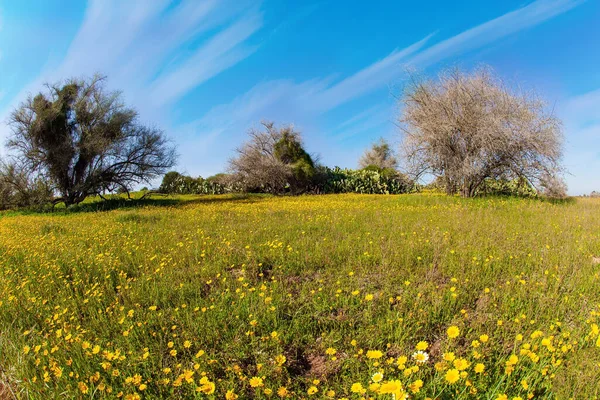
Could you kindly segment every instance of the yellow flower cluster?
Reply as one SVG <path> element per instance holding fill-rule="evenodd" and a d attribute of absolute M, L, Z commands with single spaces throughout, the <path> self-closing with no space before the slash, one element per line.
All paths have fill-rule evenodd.
<path fill-rule="evenodd" d="M 569 204 L 499 198 L 467 200 L 432 195 L 376 196 L 344 195 L 303 197 L 225 196 L 180 198 L 181 203 L 96 213 L 12 214 L 0 216 L 0 329 L 3 339 L 0 361 L 4 383 L 33 398 L 84 397 L 110 399 L 179 398 L 261 399 L 274 398 L 399 399 L 456 398 L 527 399 L 547 396 L 594 398 L 594 382 L 600 382 L 600 271 L 593 258 L 599 256 L 600 201 L 585 198 Z"/>

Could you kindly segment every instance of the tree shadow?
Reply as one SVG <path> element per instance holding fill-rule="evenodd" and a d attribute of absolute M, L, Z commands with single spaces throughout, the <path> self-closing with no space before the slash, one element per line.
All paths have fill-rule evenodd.
<path fill-rule="evenodd" d="M 577 201 L 576 197 L 570 196 L 569 197 L 561 198 L 555 198 L 543 197 L 539 199 L 541 202 L 545 202 L 558 205 L 562 205 L 573 204 Z"/>
<path fill-rule="evenodd" d="M 204 196 L 200 195 L 193 198 L 187 198 L 175 197 L 164 195 L 154 195 L 150 197 L 139 199 L 113 198 L 84 203 L 61 210 L 62 212 L 69 213 L 100 212 L 110 211 L 118 209 L 131 209 L 153 207 L 178 207 L 195 204 L 208 204 L 229 203 L 233 202 L 238 203 L 252 203 L 263 200 L 267 196 L 246 194 L 234 194 L 232 195 L 216 195 Z M 56 209 L 54 212 L 61 212 Z"/>
<path fill-rule="evenodd" d="M 185 196 L 178 197 L 168 195 L 154 194 L 152 196 L 141 198 L 127 198 L 119 196 L 110 197 L 105 199 L 95 198 L 82 203 L 65 208 L 64 206 L 59 205 L 53 208 L 48 206 L 40 209 L 30 209 L 8 210 L 0 212 L 0 216 L 42 214 L 70 214 L 94 212 L 106 212 L 121 209 L 125 210 L 142 208 L 169 207 L 181 207 L 189 205 L 198 204 L 239 203 L 254 203 L 266 199 L 270 195 L 254 194 L 236 194 L 214 195 L 202 195 L 185 197 Z"/>
<path fill-rule="evenodd" d="M 554 198 L 542 196 L 531 196 L 510 194 L 498 193 L 490 193 L 486 194 L 479 194 L 471 198 L 474 199 L 494 199 L 494 198 L 510 200 L 522 200 L 535 202 L 548 203 L 558 205 L 568 205 L 576 203 L 577 199 L 576 197 L 570 196 L 562 198 Z"/>

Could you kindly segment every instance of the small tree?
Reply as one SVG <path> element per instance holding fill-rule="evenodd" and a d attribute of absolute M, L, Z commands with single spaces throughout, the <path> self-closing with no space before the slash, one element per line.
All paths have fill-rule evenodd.
<path fill-rule="evenodd" d="M 19 207 L 32 207 L 39 208 L 50 203 L 52 196 L 52 189 L 48 182 L 42 179 L 38 176 L 32 176 L 16 164 L 8 164 L 0 163 L 0 209 Z"/>
<path fill-rule="evenodd" d="M 30 98 L 11 114 L 9 121 L 13 134 L 9 139 L 7 146 L 14 156 L 13 163 L 21 165 L 28 174 L 47 181 L 59 195 L 54 202 L 64 202 L 67 206 L 81 202 L 89 195 L 100 194 L 105 191 L 114 191 L 119 188 L 124 190 L 142 182 L 146 182 L 162 174 L 175 163 L 175 152 L 161 130 L 140 125 L 137 121 L 137 113 L 123 104 L 118 93 L 104 91 L 104 77 L 97 76 L 87 80 L 72 79 L 64 84 L 48 85 L 47 91 Z"/>
<path fill-rule="evenodd" d="M 314 174 L 314 163 L 310 155 L 304 150 L 300 133 L 294 130 L 293 126 L 287 126 L 277 129 L 273 122 L 262 122 L 265 131 L 251 129 L 248 133 L 251 139 L 237 149 L 238 156 L 230 160 L 229 165 L 230 170 L 248 191 L 258 191 L 272 193 L 282 193 L 288 189 L 296 192 L 305 190 L 309 184 Z"/>
<path fill-rule="evenodd" d="M 387 141 L 382 138 L 379 141 L 372 144 L 371 148 L 366 150 L 359 160 L 359 168 L 363 169 L 370 166 L 374 166 L 382 170 L 389 169 L 396 169 L 398 166 L 398 161 L 394 152 Z"/>
<path fill-rule="evenodd" d="M 548 177 L 557 178 L 561 169 L 560 162 L 562 154 L 562 130 L 560 120 L 546 109 L 545 103 L 534 94 L 509 89 L 487 69 L 483 68 L 470 75 L 457 70 L 442 73 L 436 81 L 430 80 L 413 79 L 404 94 L 401 122 L 404 133 L 404 150 L 409 169 L 416 178 L 428 173 L 441 177 L 448 194 L 458 192 L 467 197 L 474 196 L 486 179 L 509 179 L 524 178 L 539 190 Z"/>
<path fill-rule="evenodd" d="M 159 190 L 160 193 L 171 194 L 178 192 L 178 186 L 183 176 L 179 173 L 175 171 L 168 171 L 164 176 L 160 185 Z"/>

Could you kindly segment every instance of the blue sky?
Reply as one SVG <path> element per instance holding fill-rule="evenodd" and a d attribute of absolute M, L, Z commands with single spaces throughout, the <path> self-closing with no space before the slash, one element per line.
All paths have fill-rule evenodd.
<path fill-rule="evenodd" d="M 409 68 L 431 75 L 448 66 L 474 67 L 482 63 L 490 64 L 504 79 L 541 92 L 565 123 L 565 163 L 570 194 L 584 194 L 600 188 L 600 0 L 480 1 L 422 1 L 298 0 L 127 0 L 0 0 L 0 139 L 3 143 L 10 131 L 4 122 L 12 109 L 30 93 L 37 93 L 43 84 L 74 76 L 88 76 L 98 72 L 109 76 L 109 87 L 121 90 L 127 102 L 139 109 L 142 122 L 162 127 L 177 144 L 181 156 L 177 170 L 204 177 L 224 170 L 234 150 L 245 138 L 247 129 L 264 119 L 293 124 L 304 134 L 307 150 L 320 155 L 321 163 L 354 168 L 360 155 L 371 142 L 382 136 L 397 144 L 401 136 L 394 122 L 400 112 L 396 99 Z"/>

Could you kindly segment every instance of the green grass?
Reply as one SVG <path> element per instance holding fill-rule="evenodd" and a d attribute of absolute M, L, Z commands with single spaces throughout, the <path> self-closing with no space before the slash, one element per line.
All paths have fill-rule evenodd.
<path fill-rule="evenodd" d="M 600 379 L 600 342 L 597 325 L 600 313 L 600 200 L 580 199 L 559 203 L 509 198 L 468 199 L 422 194 L 395 196 L 342 195 L 290 197 L 246 196 L 192 196 L 113 204 L 87 203 L 75 212 L 4 214 L 0 221 L 0 383 L 21 398 L 226 398 L 277 398 L 287 390 L 287 398 L 390 398 L 391 385 L 373 386 L 372 374 L 383 372 L 381 384 L 398 381 L 410 398 L 511 398 L 515 397 L 597 399 Z M 430 359 L 420 364 L 412 357 L 421 341 Z M 459 327 L 459 336 L 451 339 L 446 331 L 451 326 Z M 458 382 L 448 382 L 456 369 Z M 484 364 L 484 372 L 476 372 L 476 364 Z M 484 344 L 480 335 L 490 336 Z"/>

